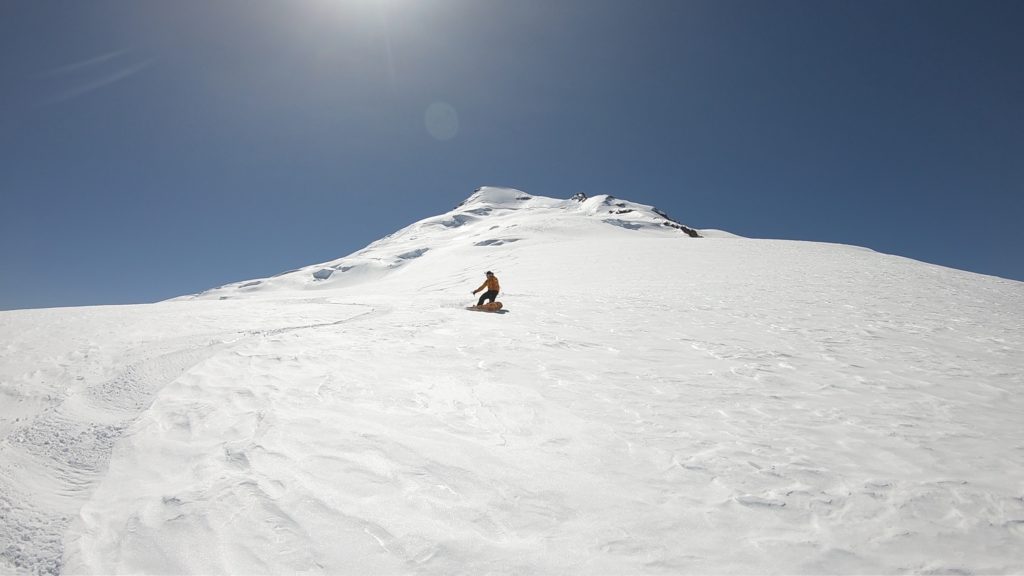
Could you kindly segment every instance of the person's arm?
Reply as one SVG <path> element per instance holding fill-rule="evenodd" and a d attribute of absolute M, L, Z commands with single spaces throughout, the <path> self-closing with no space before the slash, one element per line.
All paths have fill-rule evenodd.
<path fill-rule="evenodd" d="M 487 287 L 487 282 L 485 281 L 482 285 L 472 292 L 474 294 L 482 290 Z"/>

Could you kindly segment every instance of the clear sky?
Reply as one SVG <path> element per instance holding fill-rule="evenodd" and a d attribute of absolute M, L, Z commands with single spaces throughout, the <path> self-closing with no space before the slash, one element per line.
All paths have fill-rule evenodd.
<path fill-rule="evenodd" d="M 1024 281 L 1024 1 L 1008 1 L 452 0 L 141 0 L 95 1 L 6 0 L 0 4 L 0 309 L 155 301 L 343 256 L 413 221 L 449 210 L 481 185 L 512 186 L 536 195 L 611 194 L 660 208 L 691 227 L 724 229 L 744 236 L 848 243 L 971 271 Z"/>

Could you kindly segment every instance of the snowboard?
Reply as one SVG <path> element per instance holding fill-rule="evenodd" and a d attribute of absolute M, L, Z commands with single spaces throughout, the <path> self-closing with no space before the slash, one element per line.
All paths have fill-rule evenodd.
<path fill-rule="evenodd" d="M 467 310 L 477 311 L 492 312 L 497 312 L 501 310 L 503 306 L 501 302 L 496 301 L 494 302 L 488 303 L 478 306 L 477 305 L 466 307 Z"/>

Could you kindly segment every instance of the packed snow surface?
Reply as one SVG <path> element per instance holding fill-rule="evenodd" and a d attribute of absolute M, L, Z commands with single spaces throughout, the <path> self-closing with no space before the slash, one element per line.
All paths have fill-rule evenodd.
<path fill-rule="evenodd" d="M 720 231 L 695 231 L 646 206 L 607 197 L 557 201 L 507 189 L 484 188 L 447 214 L 418 222 L 346 258 L 159 304 L 2 312 L 0 321 L 0 573 L 646 574 L 717 573 L 965 574 L 1024 573 L 1024 284 L 957 271 L 849 246 L 739 238 Z M 506 314 L 466 312 L 487 269 L 499 275 Z"/>

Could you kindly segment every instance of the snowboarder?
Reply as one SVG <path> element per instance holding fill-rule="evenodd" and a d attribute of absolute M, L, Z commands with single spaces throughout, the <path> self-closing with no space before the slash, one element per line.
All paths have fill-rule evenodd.
<path fill-rule="evenodd" d="M 491 271 L 486 271 L 486 279 L 482 285 L 471 293 L 475 294 L 478 292 L 486 288 L 486 290 L 480 297 L 476 306 L 483 306 L 486 300 L 494 302 L 500 290 L 500 285 L 498 279 Z"/>

